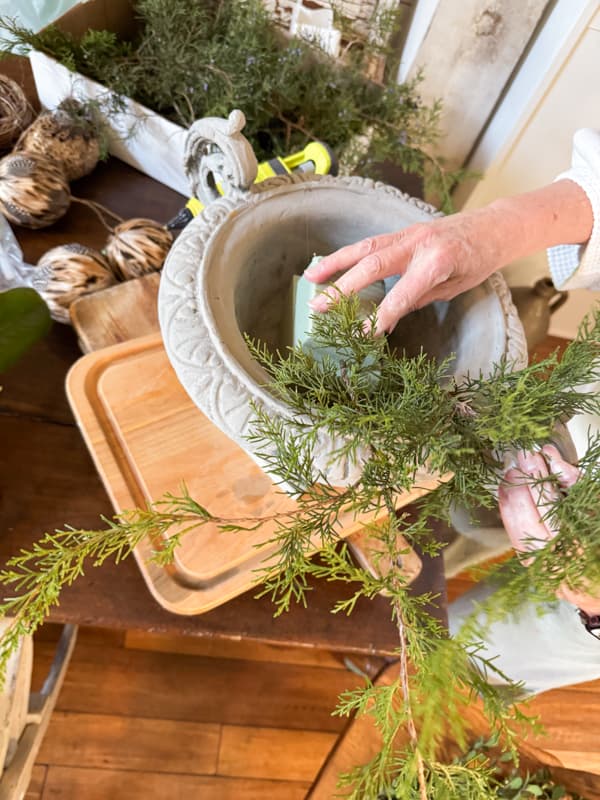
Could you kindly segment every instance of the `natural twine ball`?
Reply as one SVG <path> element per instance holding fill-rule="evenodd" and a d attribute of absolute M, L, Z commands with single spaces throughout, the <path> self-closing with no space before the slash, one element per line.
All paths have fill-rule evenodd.
<path fill-rule="evenodd" d="M 103 289 L 116 282 L 107 261 L 100 252 L 76 243 L 56 247 L 45 253 L 38 262 L 32 282 L 33 287 L 46 301 L 53 319 L 63 323 L 70 323 L 69 306 L 81 296 Z"/>
<path fill-rule="evenodd" d="M 19 84 L 6 76 L 0 74 L 0 151 L 9 150 L 23 130 L 30 124 L 34 115 L 33 110 Z"/>
<path fill-rule="evenodd" d="M 42 112 L 21 135 L 14 150 L 37 154 L 55 162 L 61 167 L 68 181 L 73 181 L 90 173 L 98 163 L 100 156 L 100 147 L 97 131 L 92 120 L 84 116 L 83 106 L 73 99 L 66 100 L 55 110 Z"/>
<path fill-rule="evenodd" d="M 70 189 L 63 173 L 56 164 L 37 155 L 26 153 L 8 154 L 0 160 L 0 211 L 13 223 L 35 229 L 51 225 L 63 216 L 69 207 L 71 200 Z"/>
<path fill-rule="evenodd" d="M 162 224 L 149 219 L 135 218 L 126 221 L 116 226 L 110 235 L 103 251 L 111 266 L 118 280 L 128 280 L 149 273 L 159 271 L 162 267 L 173 240 L 172 234 Z"/>

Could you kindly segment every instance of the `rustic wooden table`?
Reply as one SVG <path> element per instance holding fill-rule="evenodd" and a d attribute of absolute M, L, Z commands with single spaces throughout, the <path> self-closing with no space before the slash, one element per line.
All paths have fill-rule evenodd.
<path fill-rule="evenodd" d="M 100 515 L 111 515 L 112 509 L 73 418 L 65 396 L 63 379 L 72 363 L 81 355 L 73 329 L 56 323 L 48 336 L 2 377 L 3 390 L 0 396 L 0 440 L 4 446 L 0 465 L 0 559 L 4 560 L 21 548 L 28 546 L 44 532 L 68 524 L 79 527 L 98 527 Z M 360 603 L 351 617 L 333 616 L 330 611 L 338 597 L 351 593 L 353 588 L 319 581 L 314 587 L 308 609 L 297 607 L 278 619 L 273 619 L 273 607 L 268 599 L 255 600 L 251 591 L 212 611 L 197 617 L 176 616 L 162 609 L 151 597 L 132 558 L 117 566 L 110 564 L 92 569 L 62 594 L 60 605 L 51 612 L 50 621 L 197 636 L 213 636 L 321 648 L 350 653 L 390 653 L 397 645 L 397 633 L 390 617 L 389 601 L 382 597 Z M 146 216 L 166 223 L 183 205 L 183 198 L 114 158 L 71 187 L 74 196 L 95 199 L 123 217 Z M 75 241 L 101 249 L 107 233 L 89 209 L 74 203 L 66 216 L 52 227 L 37 231 L 14 228 L 27 262 L 33 264 L 51 247 Z M 424 566 L 414 591 L 439 593 L 440 617 L 445 615 L 445 589 L 441 559 L 433 560 L 423 555 Z"/>

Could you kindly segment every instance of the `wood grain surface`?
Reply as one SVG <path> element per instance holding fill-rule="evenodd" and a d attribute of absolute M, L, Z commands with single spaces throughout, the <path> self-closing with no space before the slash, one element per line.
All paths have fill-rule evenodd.
<path fill-rule="evenodd" d="M 157 308 L 157 294 L 160 277 L 158 273 L 152 273 L 82 297 L 75 301 L 70 307 L 69 311 L 74 327 L 77 332 L 81 349 L 86 353 L 138 337 L 156 333 L 159 328 Z"/>
<path fill-rule="evenodd" d="M 159 335 L 135 339 L 86 355 L 71 368 L 67 380 L 67 394 L 86 442 L 116 511 L 146 506 L 169 493 L 180 496 L 184 483 L 192 497 L 216 516 L 252 526 L 259 517 L 269 521 L 253 531 L 222 533 L 216 523 L 209 523 L 186 535 L 177 549 L 172 567 L 160 567 L 152 558 L 156 544 L 149 540 L 141 541 L 134 554 L 150 591 L 160 604 L 173 613 L 198 614 L 222 604 L 259 583 L 263 571 L 276 553 L 274 545 L 260 546 L 274 537 L 280 518 L 297 510 L 297 502 L 275 485 L 250 457 L 199 411 L 182 388 L 168 360 Z M 341 514 L 336 533 L 344 539 L 378 518 L 373 512 L 359 515 L 349 512 Z M 422 563 L 405 542 L 407 553 L 402 566 L 408 580 L 416 578 Z M 419 498 L 428 482 L 424 479 L 418 489 L 398 496 L 399 507 Z M 317 551 L 320 541 L 316 535 L 312 544 Z"/>
<path fill-rule="evenodd" d="M 323 652 L 312 651 L 313 663 L 294 664 L 292 651 L 277 646 L 265 647 L 252 642 L 239 642 L 237 652 L 232 652 L 233 643 L 220 640 L 202 641 L 139 633 L 125 636 L 107 630 L 83 628 L 59 703 L 36 766 L 27 800 L 99 798 L 114 800 L 180 798 L 305 798 L 318 773 L 329 776 L 310 799 L 331 800 L 336 794 L 337 770 L 355 766 L 378 744 L 367 723 L 351 727 L 335 748 L 339 730 L 343 731 L 348 723 L 325 712 L 335 706 L 337 693 L 344 687 L 351 688 L 359 678 Z M 539 713 L 549 734 L 528 741 L 529 751 L 542 751 L 546 763 L 564 765 L 552 768 L 558 779 L 578 787 L 582 795 L 592 800 L 600 799 L 600 750 L 595 733 L 600 693 L 600 681 L 545 693 L 530 703 L 526 713 Z M 36 636 L 36 649 L 44 662 L 49 656 L 59 626 L 44 626 Z M 373 677 L 384 665 L 383 659 L 373 659 L 369 672 Z M 196 654 L 175 652 L 188 643 L 198 648 Z M 37 663 L 34 678 L 38 682 L 46 665 Z M 191 708 L 183 711 L 186 697 L 191 697 Z M 239 721 L 234 720 L 237 703 L 241 712 Z M 351 752 L 343 743 L 353 739 Z M 283 686 L 277 686 L 280 671 Z"/>
<path fill-rule="evenodd" d="M 64 383 L 67 370 L 81 355 L 76 334 L 70 327 L 55 323 L 49 336 L 34 347 L 3 376 L 0 397 L 0 433 L 4 446 L 0 469 L 0 561 L 29 545 L 44 532 L 68 524 L 88 528 L 98 527 L 101 515 L 111 515 L 112 507 L 79 432 L 65 396 Z M 247 638 L 261 642 L 320 647 L 355 653 L 390 652 L 396 645 L 396 633 L 385 597 L 358 604 L 353 620 L 329 614 L 337 598 L 351 596 L 352 587 L 322 582 L 311 584 L 309 609 L 298 607 L 275 621 L 269 599 L 256 600 L 250 592 L 199 618 L 174 615 L 160 607 L 150 595 L 134 561 L 126 561 L 117 566 L 109 563 L 90 571 L 62 594 L 60 606 L 51 610 L 51 620 L 194 637 L 223 637 L 232 641 Z M 99 200 L 124 217 L 141 215 L 166 222 L 182 205 L 183 198 L 113 158 L 72 187 L 76 195 Z M 26 261 L 33 264 L 51 247 L 74 240 L 100 249 L 108 234 L 90 211 L 82 206 L 73 206 L 63 220 L 39 232 L 14 227 Z M 444 586 L 441 560 L 424 559 L 424 571 L 415 589 L 443 595 Z"/>
<path fill-rule="evenodd" d="M 65 712 L 103 715 L 118 713 L 125 717 L 156 719 L 166 718 L 174 721 L 270 727 L 339 733 L 345 721 L 331 715 L 338 693 L 361 684 L 361 678 L 349 672 L 273 662 L 253 663 L 251 671 L 245 661 L 219 658 L 219 670 L 215 669 L 215 659 L 91 645 L 78 642 L 56 709 Z M 53 648 L 41 643 L 36 652 L 36 675 L 42 674 L 49 664 Z"/>
<path fill-rule="evenodd" d="M 30 783 L 27 791 L 24 800 L 41 800 L 47 773 L 47 766 L 40 764 L 36 764 L 33 769 Z"/>
<path fill-rule="evenodd" d="M 83 763 L 90 768 L 160 772 L 158 771 L 204 775 L 216 774 L 221 728 L 216 724 L 156 719 L 119 715 L 56 711 L 52 718 L 52 736 L 47 736 L 38 755 L 38 762 L 77 767 Z"/>
<path fill-rule="evenodd" d="M 124 800 L 188 800 L 193 797 L 205 800 L 290 800 L 303 800 L 309 785 L 305 783 L 183 775 L 174 776 L 169 774 L 89 769 L 73 767 L 51 767 L 48 772 L 43 793 L 43 800 Z"/>

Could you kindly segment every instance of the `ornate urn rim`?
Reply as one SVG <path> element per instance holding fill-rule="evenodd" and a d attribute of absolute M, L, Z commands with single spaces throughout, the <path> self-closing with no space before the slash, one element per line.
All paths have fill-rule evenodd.
<path fill-rule="evenodd" d="M 178 377 L 193 401 L 223 432 L 259 461 L 248 441 L 253 403 L 260 403 L 272 414 L 293 421 L 293 410 L 266 389 L 267 374 L 251 356 L 241 331 L 268 330 L 256 325 L 255 309 L 246 298 L 254 295 L 252 281 L 264 274 L 255 301 L 263 303 L 258 316 L 267 315 L 282 299 L 279 294 L 293 272 L 304 268 L 296 261 L 302 249 L 308 250 L 308 232 L 310 227 L 312 247 L 318 242 L 325 252 L 365 235 L 429 220 L 443 215 L 425 202 L 384 183 L 361 177 L 316 176 L 299 173 L 280 175 L 258 184 L 254 183 L 259 165 L 242 131 L 245 117 L 238 109 L 225 118 L 206 118 L 191 125 L 186 142 L 185 166 L 194 192 L 206 206 L 200 215 L 183 231 L 165 261 L 159 291 L 159 320 L 168 357 Z M 499 302 L 498 323 L 492 327 L 490 352 L 503 354 L 520 366 L 527 354 L 523 332 L 503 277 L 496 275 L 484 282 L 484 292 L 470 302 L 473 307 L 484 297 L 484 303 Z M 359 465 L 329 464 L 329 454 L 338 447 L 324 436 L 315 455 L 318 466 L 332 482 L 345 483 L 358 477 Z M 469 303 L 459 306 L 467 322 L 451 321 L 456 329 L 464 330 L 470 318 Z M 304 223 L 307 240 L 303 245 L 298 234 Z M 330 189 L 333 195 L 325 203 L 322 199 Z M 265 269 L 257 274 L 256 264 Z M 284 240 L 287 248 L 278 249 Z"/>
<path fill-rule="evenodd" d="M 264 385 L 267 375 L 255 361 L 250 368 L 239 359 L 242 349 L 250 359 L 249 351 L 235 320 L 225 321 L 211 296 L 215 255 L 219 250 L 221 237 L 239 220 L 254 212 L 258 204 L 299 191 L 341 189 L 371 196 L 375 192 L 379 197 L 400 202 L 417 223 L 442 215 L 425 202 L 411 197 L 389 185 L 358 177 L 287 175 L 274 178 L 254 186 L 252 191 L 238 198 L 223 198 L 212 203 L 183 231 L 165 263 L 159 291 L 159 317 L 166 351 L 180 381 L 194 402 L 222 431 L 252 454 L 247 438 L 252 416 L 251 402 L 259 402 L 272 413 L 288 419 L 292 419 L 292 410 L 282 401 L 272 395 Z M 526 351 L 522 329 L 512 302 L 509 290 L 502 276 L 495 274 L 486 283 L 498 299 L 504 320 L 506 337 L 506 356 L 518 366 L 524 366 L 523 358 Z M 349 465 L 340 465 L 342 481 L 350 480 L 352 471 Z M 331 451 L 331 443 L 323 443 L 323 450 Z M 340 480 L 339 469 L 334 480 Z"/>

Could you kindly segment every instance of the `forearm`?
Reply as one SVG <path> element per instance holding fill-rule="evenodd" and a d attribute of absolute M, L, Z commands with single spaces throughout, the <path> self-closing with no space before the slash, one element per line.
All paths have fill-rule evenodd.
<path fill-rule="evenodd" d="M 559 244 L 577 244 L 586 242 L 591 236 L 594 221 L 591 203 L 582 188 L 572 180 L 564 179 L 537 190 L 525 194 L 499 199 L 480 211 L 488 216 L 488 225 L 501 255 L 501 261 L 505 264 L 517 259 Z"/>
<path fill-rule="evenodd" d="M 402 275 L 378 307 L 376 329 L 377 333 L 390 332 L 403 315 L 437 300 L 449 300 L 483 282 L 488 276 L 517 259 L 558 244 L 578 244 L 589 241 L 594 225 L 594 213 L 586 192 L 573 180 L 564 179 L 533 192 L 499 200 L 481 208 L 451 215 L 352 243 L 327 256 L 306 271 L 305 276 L 311 281 L 322 284 L 334 278 L 336 289 L 318 294 L 310 304 L 313 311 L 325 312 L 338 291 L 344 294 L 359 291 L 377 280 Z"/>

